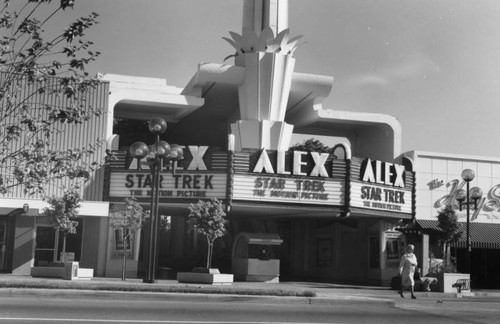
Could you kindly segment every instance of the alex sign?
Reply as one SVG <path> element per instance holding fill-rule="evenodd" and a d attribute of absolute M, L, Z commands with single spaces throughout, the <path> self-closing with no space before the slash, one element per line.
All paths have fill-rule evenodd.
<path fill-rule="evenodd" d="M 353 181 L 351 185 L 351 205 L 355 207 L 406 213 L 411 213 L 412 209 L 412 205 L 411 188 L 405 187 L 405 170 L 404 166 L 391 163 L 367 159 L 362 165 L 360 175 L 360 181 Z"/>
<path fill-rule="evenodd" d="M 181 147 L 184 149 L 185 156 L 191 156 L 190 161 L 180 161 L 188 165 L 184 168 L 177 168 L 177 170 L 184 170 L 195 171 L 197 170 L 204 171 L 208 170 L 205 162 L 204 158 L 209 147 L 207 146 L 189 146 L 185 147 Z M 137 163 L 138 163 L 137 159 L 133 159 L 127 169 L 137 169 Z M 142 159 L 140 162 L 143 169 L 149 169 L 147 163 L 146 159 Z M 168 164 L 164 164 L 164 168 L 166 172 Z"/>
<path fill-rule="evenodd" d="M 174 173 L 171 169 L 166 168 L 160 173 L 159 190 L 160 199 L 175 199 L 225 198 L 226 194 L 227 178 L 227 174 L 222 172 L 209 172 L 204 158 L 209 147 L 205 146 L 188 146 L 185 153 L 186 158 L 177 165 Z M 143 170 L 137 171 L 137 162 L 135 159 L 129 166 L 129 170 L 112 172 L 110 182 L 110 197 L 126 197 L 133 196 L 137 198 L 150 198 L 153 185 L 153 180 L 147 165 L 143 166 Z"/>
<path fill-rule="evenodd" d="M 329 177 L 329 174 L 325 166 L 326 161 L 330 157 L 330 153 L 326 153 L 295 151 L 293 153 L 292 170 L 286 170 L 285 163 L 286 151 L 277 151 L 276 162 L 276 173 L 274 169 L 268 154 L 266 150 L 262 150 L 258 160 L 253 170 L 256 173 L 275 173 L 285 175 L 293 174 L 294 175 L 316 177 Z M 302 167 L 308 165 L 308 163 L 303 157 L 309 155 L 311 156 L 314 164 L 310 173 L 304 172 Z"/>
<path fill-rule="evenodd" d="M 271 202 L 297 203 L 327 205 L 343 205 L 345 186 L 343 181 L 331 179 L 332 169 L 327 167 L 327 161 L 330 156 L 329 152 L 325 153 L 296 151 L 287 156 L 287 152 L 278 151 L 271 155 L 265 150 L 261 150 L 254 167 L 250 167 L 251 174 L 235 174 L 234 179 L 233 198 L 239 200 L 247 200 Z M 286 158 L 291 156 L 291 163 L 287 163 Z"/>

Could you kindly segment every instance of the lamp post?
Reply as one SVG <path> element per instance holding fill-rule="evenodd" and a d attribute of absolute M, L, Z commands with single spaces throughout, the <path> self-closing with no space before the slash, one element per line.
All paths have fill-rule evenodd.
<path fill-rule="evenodd" d="M 161 179 L 160 175 L 164 159 L 168 163 L 172 162 L 172 172 L 175 172 L 175 162 L 183 157 L 183 148 L 176 144 L 169 145 L 166 141 L 160 140 L 160 135 L 166 131 L 167 127 L 167 122 L 162 118 L 156 117 L 149 120 L 149 130 L 155 137 L 155 143 L 148 147 L 144 142 L 136 142 L 131 145 L 130 150 L 130 154 L 137 159 L 137 170 L 141 170 L 140 160 L 146 156 L 152 179 L 150 210 L 150 231 L 148 253 L 148 264 L 146 277 L 142 281 L 146 283 L 156 283 L 155 277 L 157 258 L 157 254 L 159 219 L 158 211 L 159 199 L 159 191 Z"/>
<path fill-rule="evenodd" d="M 473 170 L 469 169 L 463 170 L 461 175 L 463 180 L 466 182 L 466 190 L 462 189 L 459 189 L 456 194 L 456 199 L 459 203 L 459 210 L 462 211 L 462 205 L 465 204 L 466 206 L 466 269 L 467 273 L 471 274 L 470 273 L 471 244 L 470 239 L 470 205 L 474 203 L 474 210 L 478 209 L 477 208 L 477 201 L 481 198 L 483 194 L 482 189 L 478 187 L 474 187 L 470 190 L 470 182 L 475 178 L 475 174 Z M 470 201 L 472 198 L 473 202 Z"/>

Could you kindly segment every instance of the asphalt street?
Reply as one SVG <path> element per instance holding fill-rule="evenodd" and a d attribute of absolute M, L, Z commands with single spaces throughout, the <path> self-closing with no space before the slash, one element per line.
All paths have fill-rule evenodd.
<path fill-rule="evenodd" d="M 475 291 L 471 294 L 447 294 L 435 292 L 416 292 L 418 300 L 403 299 L 393 290 L 386 287 L 380 287 L 308 282 L 284 282 L 276 284 L 237 282 L 220 290 L 225 293 L 210 293 L 212 286 L 195 284 L 181 284 L 174 280 L 160 280 L 155 284 L 143 284 L 140 279 L 128 279 L 124 282 L 117 279 L 99 278 L 84 282 L 71 282 L 63 280 L 0 275 L 0 290 L 0 323 L 208 323 L 409 323 L 496 323 L 500 315 L 500 292 L 491 290 Z M 115 286 L 146 287 L 141 291 L 106 291 L 86 289 L 111 284 Z M 279 290 L 293 292 L 311 291 L 314 296 L 304 297 L 274 296 L 266 293 Z M 61 285 L 70 289 L 22 288 L 28 284 L 41 287 Z M 173 292 L 156 292 L 157 288 L 171 288 Z M 190 288 L 191 293 L 180 293 L 185 288 Z"/>
<path fill-rule="evenodd" d="M 432 299 L 402 300 L 392 305 L 387 303 L 361 299 L 331 299 L 316 303 L 309 303 L 304 297 L 275 297 L 222 295 L 210 296 L 195 294 L 134 294 L 110 292 L 96 292 L 47 290 L 22 290 L 12 290 L 8 297 L 4 292 L 0 296 L 0 323 L 196 323 L 201 324 L 222 323 L 255 324 L 308 323 L 495 323 L 500 316 L 500 301 L 497 297 L 476 300 L 466 299 L 445 300 L 438 303 Z"/>

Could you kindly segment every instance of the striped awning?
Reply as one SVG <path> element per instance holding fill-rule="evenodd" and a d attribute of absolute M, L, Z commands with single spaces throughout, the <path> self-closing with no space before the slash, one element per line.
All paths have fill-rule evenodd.
<path fill-rule="evenodd" d="M 470 240 L 472 248 L 495 249 L 500 249 L 500 224 L 490 223 L 479 223 L 471 222 L 469 228 L 470 236 Z M 416 223 L 419 228 L 423 230 L 441 231 L 438 221 L 430 220 L 416 220 Z M 463 233 L 457 243 L 452 244 L 453 247 L 466 248 L 466 238 L 467 226 L 465 222 L 459 222 L 460 230 Z"/>

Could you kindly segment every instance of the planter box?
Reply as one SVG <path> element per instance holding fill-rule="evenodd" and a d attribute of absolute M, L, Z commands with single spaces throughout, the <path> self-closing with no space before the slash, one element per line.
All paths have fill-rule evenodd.
<path fill-rule="evenodd" d="M 70 280 L 90 280 L 93 276 L 94 269 L 88 268 L 80 268 L 78 262 L 67 262 L 65 263 L 61 263 L 53 266 L 41 267 L 32 267 L 30 273 L 32 277 L 59 278 Z"/>
<path fill-rule="evenodd" d="M 438 273 L 431 276 L 437 278 L 438 281 L 436 287 L 437 287 L 437 291 L 441 292 L 450 293 L 456 293 L 458 292 L 457 288 L 452 286 L 460 279 L 470 280 L 470 274 L 460 273 Z M 470 292 L 470 290 L 462 290 L 462 292 Z"/>
<path fill-rule="evenodd" d="M 65 269 L 64 267 L 54 266 L 51 266 L 47 267 L 32 267 L 31 270 L 30 275 L 33 277 L 37 277 L 56 278 L 62 278 L 64 277 Z"/>
<path fill-rule="evenodd" d="M 279 278 L 280 260 L 278 259 L 261 260 L 253 258 L 235 258 L 233 261 L 233 267 L 232 272 L 234 273 L 236 281 L 249 281 L 258 282 L 277 283 L 279 282 Z"/>
<path fill-rule="evenodd" d="M 208 269 L 196 268 L 191 272 L 181 272 L 177 274 L 177 281 L 180 283 L 195 283 L 217 285 L 230 285 L 234 282 L 233 274 L 222 274 L 216 269 Z"/>

